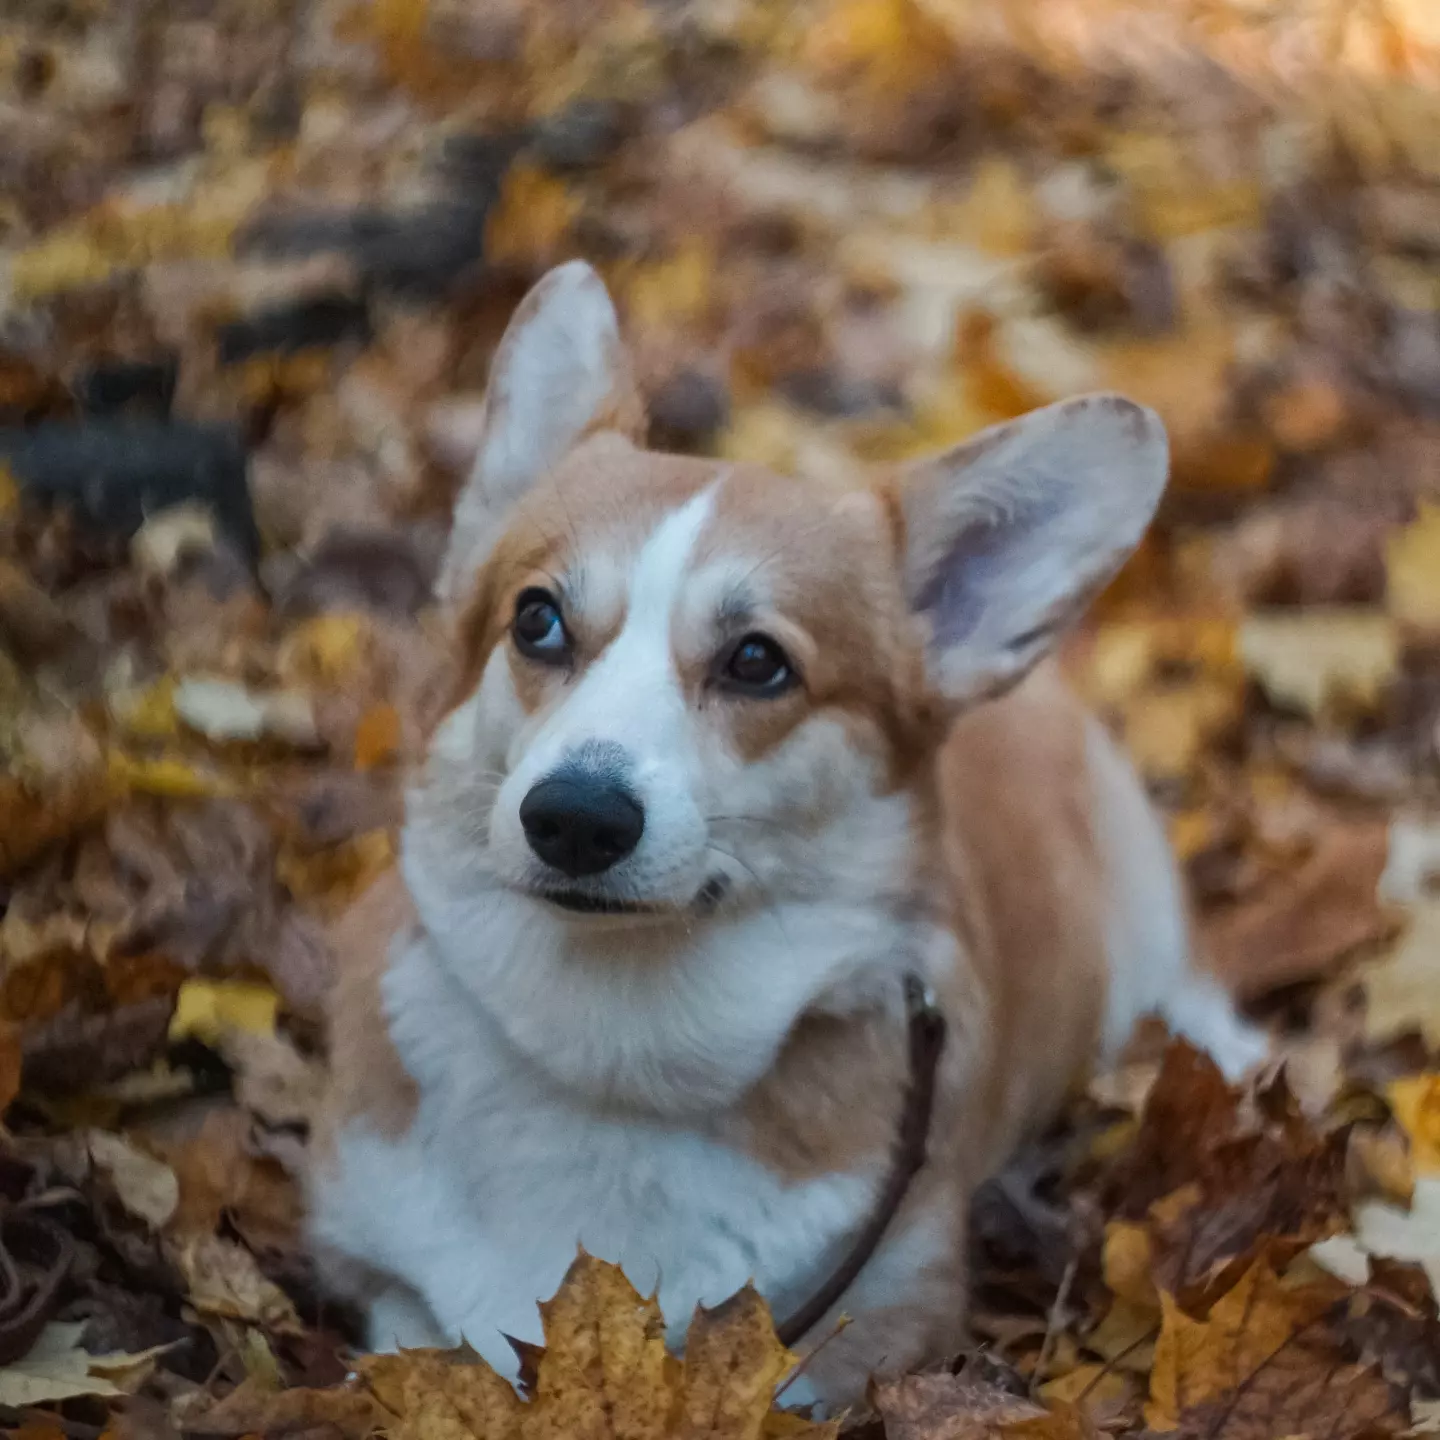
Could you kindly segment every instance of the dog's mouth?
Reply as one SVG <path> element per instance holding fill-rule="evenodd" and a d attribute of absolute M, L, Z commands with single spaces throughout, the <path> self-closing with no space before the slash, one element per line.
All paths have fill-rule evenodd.
<path fill-rule="evenodd" d="M 686 913 L 702 915 L 709 915 L 721 904 L 729 890 L 729 882 L 724 876 L 714 875 L 705 882 L 688 905 L 676 906 L 601 895 L 586 891 L 549 886 L 538 887 L 527 892 L 536 898 L 574 914 L 602 916 L 661 917 Z"/>
<path fill-rule="evenodd" d="M 596 895 L 580 891 L 545 888 L 530 892 L 538 898 L 558 907 L 574 913 L 602 915 L 640 915 L 660 913 L 661 907 L 634 901 Z"/>

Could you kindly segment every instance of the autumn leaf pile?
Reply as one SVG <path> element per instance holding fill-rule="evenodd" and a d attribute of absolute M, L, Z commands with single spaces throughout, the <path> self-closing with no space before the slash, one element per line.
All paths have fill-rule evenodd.
<path fill-rule="evenodd" d="M 512 1390 L 466 1350 L 357 1360 L 352 1319 L 320 1293 L 298 1240 L 297 1175 L 325 1062 L 318 1021 L 333 917 L 393 863 L 400 785 L 437 680 L 429 591 L 495 343 L 518 297 L 548 264 L 581 254 L 601 268 L 625 316 L 657 446 L 762 461 L 783 472 L 855 470 L 921 453 L 1067 393 L 1113 386 L 1159 408 L 1172 432 L 1174 480 L 1153 533 L 1064 656 L 1078 685 L 1123 737 L 1166 815 L 1208 949 L 1277 1041 L 1285 1063 L 1237 1093 L 1199 1055 L 1149 1034 L 974 1206 L 974 1348 L 928 1375 L 879 1377 L 847 1428 L 896 1440 L 1123 1435 L 1369 1437 L 1440 1428 L 1440 427 L 1440 10 L 1423 0 L 239 0 L 8 0 L 0 19 L 0 1232 L 0 1422 L 38 1440 L 130 1435 L 747 1436 L 835 1432 L 785 1409 L 793 1366 L 753 1293 L 693 1319 L 683 1359 L 665 1353 L 662 1316 L 601 1260 L 577 1259 Z"/>

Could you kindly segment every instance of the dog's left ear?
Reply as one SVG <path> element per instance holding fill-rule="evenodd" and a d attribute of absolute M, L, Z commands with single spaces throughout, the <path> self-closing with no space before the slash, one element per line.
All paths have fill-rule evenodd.
<path fill-rule="evenodd" d="M 476 460 L 457 500 L 450 543 L 437 584 L 438 597 L 447 604 L 460 600 L 503 526 L 510 506 L 590 432 L 608 428 L 637 439 L 645 418 L 620 333 L 615 309 L 602 280 L 588 264 L 575 260 L 547 272 L 516 308 L 492 361 Z"/>
<path fill-rule="evenodd" d="M 987 430 L 956 448 L 902 471 L 899 494 L 905 529 L 904 582 L 910 605 L 928 627 L 927 667 L 935 690 L 958 706 L 1001 693 L 1023 678 L 1137 546 L 1153 516 L 1168 475 L 1168 446 L 1162 421 L 1153 411 L 1115 395 L 1100 394 L 1063 402 Z"/>

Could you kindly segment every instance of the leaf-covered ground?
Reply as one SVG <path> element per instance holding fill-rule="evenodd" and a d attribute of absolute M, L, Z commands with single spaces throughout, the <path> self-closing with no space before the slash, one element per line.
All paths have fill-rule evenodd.
<path fill-rule="evenodd" d="M 355 1362 L 347 1316 L 319 1295 L 297 1240 L 296 1173 L 324 1060 L 317 1021 L 330 919 L 393 861 L 398 786 L 426 700 L 435 625 L 426 601 L 449 501 L 469 454 L 489 355 L 518 296 L 554 260 L 581 253 L 606 273 L 633 337 L 657 445 L 761 460 L 784 472 L 861 467 L 937 447 L 1056 396 L 1112 385 L 1160 408 L 1174 437 L 1174 481 L 1155 532 L 1067 654 L 1077 682 L 1122 734 L 1165 811 L 1215 960 L 1280 1040 L 1285 1068 L 1237 1095 L 1200 1056 L 1150 1035 L 975 1207 L 975 1348 L 931 1375 L 883 1378 L 847 1426 L 892 1440 L 1175 1432 L 1218 1440 L 1389 1435 L 1440 1424 L 1440 339 L 1440 14 L 1429 0 L 42 0 L 7 0 L 0 21 L 0 900 L 0 1422 L 34 1439 L 173 1436 L 785 1436 L 808 1425 L 784 1409 L 787 1358 L 753 1295 L 696 1320 L 684 1364 L 664 1355 L 655 1311 L 601 1263 L 582 1258 L 552 1303 L 522 1401 L 463 1353 Z"/>

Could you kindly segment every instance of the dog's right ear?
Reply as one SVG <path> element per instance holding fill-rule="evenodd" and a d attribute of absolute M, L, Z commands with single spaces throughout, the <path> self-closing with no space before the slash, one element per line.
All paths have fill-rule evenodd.
<path fill-rule="evenodd" d="M 473 467 L 457 500 L 451 537 L 436 590 L 442 603 L 452 604 L 466 596 L 471 579 L 493 546 L 511 505 L 588 433 L 609 428 L 636 438 L 643 423 L 643 408 L 636 392 L 613 304 L 599 275 L 586 263 L 577 260 L 552 269 L 525 297 L 512 317 L 493 360 L 485 400 L 480 443 Z"/>

